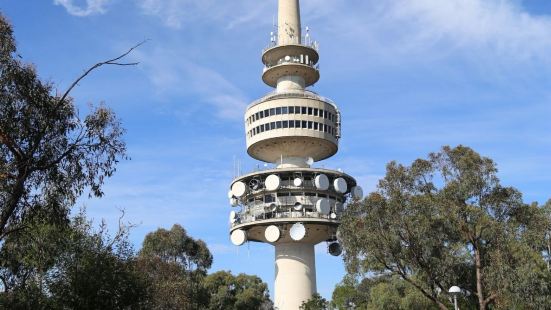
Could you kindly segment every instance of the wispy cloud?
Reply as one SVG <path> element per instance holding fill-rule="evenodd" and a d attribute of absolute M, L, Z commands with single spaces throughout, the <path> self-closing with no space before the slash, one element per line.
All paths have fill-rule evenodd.
<path fill-rule="evenodd" d="M 138 55 L 149 78 L 159 95 L 173 98 L 177 96 L 192 95 L 198 98 L 201 103 L 208 104 L 215 108 L 216 114 L 219 118 L 236 120 L 242 118 L 248 99 L 240 89 L 220 73 L 215 70 L 191 61 L 187 59 L 182 55 L 183 49 L 175 48 L 173 49 L 160 47 L 147 54 L 143 53 Z"/>
<path fill-rule="evenodd" d="M 265 17 L 263 13 L 269 14 L 269 3 L 266 1 L 246 0 L 242 1 L 227 1 L 205 0 L 198 1 L 194 0 L 138 0 L 138 4 L 142 10 L 144 14 L 155 16 L 161 19 L 166 26 L 177 29 L 183 27 L 185 24 L 195 22 L 202 22 L 223 21 L 230 28 L 236 25 L 252 21 L 262 21 L 261 17 Z"/>
<path fill-rule="evenodd" d="M 54 0 L 54 4 L 63 6 L 67 11 L 68 13 L 72 15 L 81 17 L 98 14 L 102 14 L 106 12 L 106 5 L 112 0 L 86 0 L 86 5 L 83 7 L 75 4 L 73 0 Z"/>

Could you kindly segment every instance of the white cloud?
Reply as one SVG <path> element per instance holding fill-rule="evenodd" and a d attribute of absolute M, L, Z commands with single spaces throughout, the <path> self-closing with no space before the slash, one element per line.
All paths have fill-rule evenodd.
<path fill-rule="evenodd" d="M 269 11 L 270 3 L 266 1 L 246 0 L 241 1 L 191 0 L 137 0 L 139 6 L 145 14 L 159 17 L 166 26 L 177 29 L 188 23 L 195 22 L 204 22 L 221 21 L 225 23 L 227 27 L 231 27 L 248 22 L 255 21 L 267 23 L 264 17 L 273 15 Z"/>
<path fill-rule="evenodd" d="M 434 60 L 440 57 L 448 58 L 457 57 L 456 53 L 484 61 L 504 60 L 508 62 L 542 61 L 549 63 L 549 55 L 551 51 L 551 15 L 532 15 L 521 6 L 518 1 L 508 0 L 415 0 L 376 1 L 370 0 L 365 2 L 354 1 L 354 4 L 340 7 L 332 13 L 331 17 L 323 27 L 328 34 L 333 34 L 336 41 L 354 39 L 355 45 L 354 51 L 362 54 L 369 53 L 377 53 L 376 57 L 391 62 L 398 60 L 410 61 L 413 55 L 417 62 L 423 59 Z"/>
<path fill-rule="evenodd" d="M 192 95 L 198 97 L 200 102 L 210 105 L 215 108 L 216 114 L 219 118 L 237 120 L 242 119 L 245 109 L 249 100 L 239 88 L 234 85 L 231 81 L 215 70 L 193 62 L 185 58 L 183 54 L 185 50 L 177 47 L 173 49 L 158 48 L 147 54 L 137 52 L 136 55 L 146 71 L 148 76 L 156 91 L 160 96 L 164 96 L 172 98 L 188 95 Z M 188 104 L 186 108 L 190 108 Z"/>
<path fill-rule="evenodd" d="M 72 15 L 81 17 L 98 14 L 104 14 L 106 11 L 106 5 L 112 0 L 86 0 L 86 4 L 85 7 L 80 6 L 75 4 L 73 0 L 54 0 L 54 4 L 63 6 L 66 9 L 68 13 Z"/>

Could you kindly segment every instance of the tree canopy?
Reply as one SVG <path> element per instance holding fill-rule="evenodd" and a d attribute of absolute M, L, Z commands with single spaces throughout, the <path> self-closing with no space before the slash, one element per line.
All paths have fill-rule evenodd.
<path fill-rule="evenodd" d="M 0 13 L 0 194 L 0 242 L 10 233 L 24 228 L 25 218 L 39 212 L 43 216 L 50 216 L 51 221 L 66 222 L 69 209 L 86 188 L 90 188 L 90 195 L 102 196 L 101 187 L 105 179 L 113 174 L 116 164 L 121 158 L 125 158 L 126 147 L 122 139 L 123 132 L 118 119 L 110 109 L 101 105 L 93 108 L 89 114 L 81 118 L 69 93 L 76 83 L 63 93 L 59 94 L 52 83 L 41 81 L 33 65 L 22 63 L 17 53 L 11 26 Z"/>
<path fill-rule="evenodd" d="M 496 165 L 491 159 L 483 157 L 468 147 L 460 146 L 454 148 L 445 147 L 439 152 L 429 154 L 428 159 L 417 159 L 409 167 L 393 162 L 388 164 L 385 177 L 379 182 L 378 189 L 363 200 L 353 203 L 346 211 L 340 229 L 340 237 L 345 250 L 345 262 L 350 273 L 363 276 L 388 275 L 399 277 L 440 308 L 446 309 L 451 305 L 447 290 L 454 285 L 460 286 L 466 294 L 463 299 L 469 305 L 475 305 L 481 309 L 495 308 L 508 309 L 516 307 L 545 309 L 551 302 L 551 274 L 549 268 L 549 247 L 551 215 L 549 203 L 545 206 L 524 203 L 520 192 L 514 188 L 502 186 L 498 178 Z"/>

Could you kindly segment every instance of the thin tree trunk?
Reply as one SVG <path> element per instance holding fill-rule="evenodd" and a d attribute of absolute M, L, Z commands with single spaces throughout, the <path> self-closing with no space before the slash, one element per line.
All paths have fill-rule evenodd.
<path fill-rule="evenodd" d="M 13 191 L 11 194 L 9 199 L 5 206 L 4 210 L 2 212 L 0 219 L 0 240 L 4 239 L 6 235 L 6 228 L 8 224 L 10 218 L 16 210 L 17 206 L 25 191 L 24 187 L 27 177 L 27 173 L 24 171 L 20 171 Z"/>
<path fill-rule="evenodd" d="M 484 298 L 482 280 L 482 267 L 480 253 L 478 247 L 475 245 L 473 245 L 475 254 L 475 259 L 476 277 L 477 293 L 479 304 L 479 309 L 482 310 L 486 310 L 486 302 Z"/>

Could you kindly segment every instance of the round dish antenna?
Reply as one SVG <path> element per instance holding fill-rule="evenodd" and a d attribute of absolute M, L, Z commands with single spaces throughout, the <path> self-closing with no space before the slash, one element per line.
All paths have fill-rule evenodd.
<path fill-rule="evenodd" d="M 316 208 L 317 212 L 318 212 L 325 215 L 329 215 L 330 211 L 330 204 L 328 199 L 324 198 L 320 199 L 316 202 Z"/>
<path fill-rule="evenodd" d="M 290 235 L 293 240 L 298 241 L 302 240 L 305 236 L 306 234 L 306 230 L 305 226 L 301 223 L 297 223 L 293 225 L 292 225 L 290 229 Z"/>
<path fill-rule="evenodd" d="M 335 213 L 331 213 L 330 216 L 331 219 L 336 219 L 337 218 L 337 214 Z"/>
<path fill-rule="evenodd" d="M 279 176 L 275 175 L 271 174 L 273 175 L 270 175 L 266 178 L 265 183 L 266 190 L 270 191 L 274 191 L 278 189 L 280 187 L 280 183 L 281 181 Z"/>
<path fill-rule="evenodd" d="M 275 203 L 271 203 L 269 207 L 272 212 L 273 212 L 277 211 L 277 205 Z"/>
<path fill-rule="evenodd" d="M 330 254 L 333 256 L 340 256 L 342 253 L 342 249 L 341 245 L 337 242 L 335 242 L 330 244 L 328 249 Z"/>
<path fill-rule="evenodd" d="M 310 166 L 314 163 L 314 159 L 312 157 L 308 157 L 306 161 L 306 163 Z"/>
<path fill-rule="evenodd" d="M 278 241 L 279 240 L 281 236 L 281 232 L 279 228 L 278 227 L 274 225 L 271 225 L 267 227 L 265 231 L 265 237 L 267 241 L 273 243 Z"/>
<path fill-rule="evenodd" d="M 358 186 L 356 186 L 352 188 L 351 192 L 354 199 L 362 199 L 363 197 L 363 191 L 362 187 Z"/>
<path fill-rule="evenodd" d="M 299 177 L 298 177 L 293 180 L 293 184 L 295 187 L 299 187 L 302 186 L 303 182 L 303 179 Z"/>
<path fill-rule="evenodd" d="M 234 183 L 232 186 L 231 193 L 232 191 L 233 196 L 240 197 L 241 197 L 245 194 L 246 190 L 246 185 L 242 182 L 241 181 Z"/>
<path fill-rule="evenodd" d="M 244 231 L 240 229 L 233 231 L 230 238 L 232 243 L 237 246 L 242 246 L 240 245 L 244 244 L 247 239 L 245 231 Z"/>
<path fill-rule="evenodd" d="M 335 205 L 336 212 L 338 213 L 342 213 L 344 211 L 344 207 L 343 203 L 337 202 Z"/>
<path fill-rule="evenodd" d="M 235 211 L 231 211 L 229 217 L 230 224 L 231 223 L 235 223 L 237 218 L 237 213 Z"/>
<path fill-rule="evenodd" d="M 301 211 L 303 209 L 303 205 L 299 202 L 296 202 L 293 207 L 294 210 L 297 211 Z"/>
<path fill-rule="evenodd" d="M 333 183 L 333 185 L 336 191 L 340 193 L 346 193 L 347 189 L 347 184 L 344 178 L 338 177 L 340 178 L 335 179 Z"/>
<path fill-rule="evenodd" d="M 330 184 L 329 181 L 328 177 L 324 174 L 319 174 L 321 175 L 316 176 L 314 180 L 315 185 L 318 190 L 322 190 L 324 191 L 328 189 Z"/>

